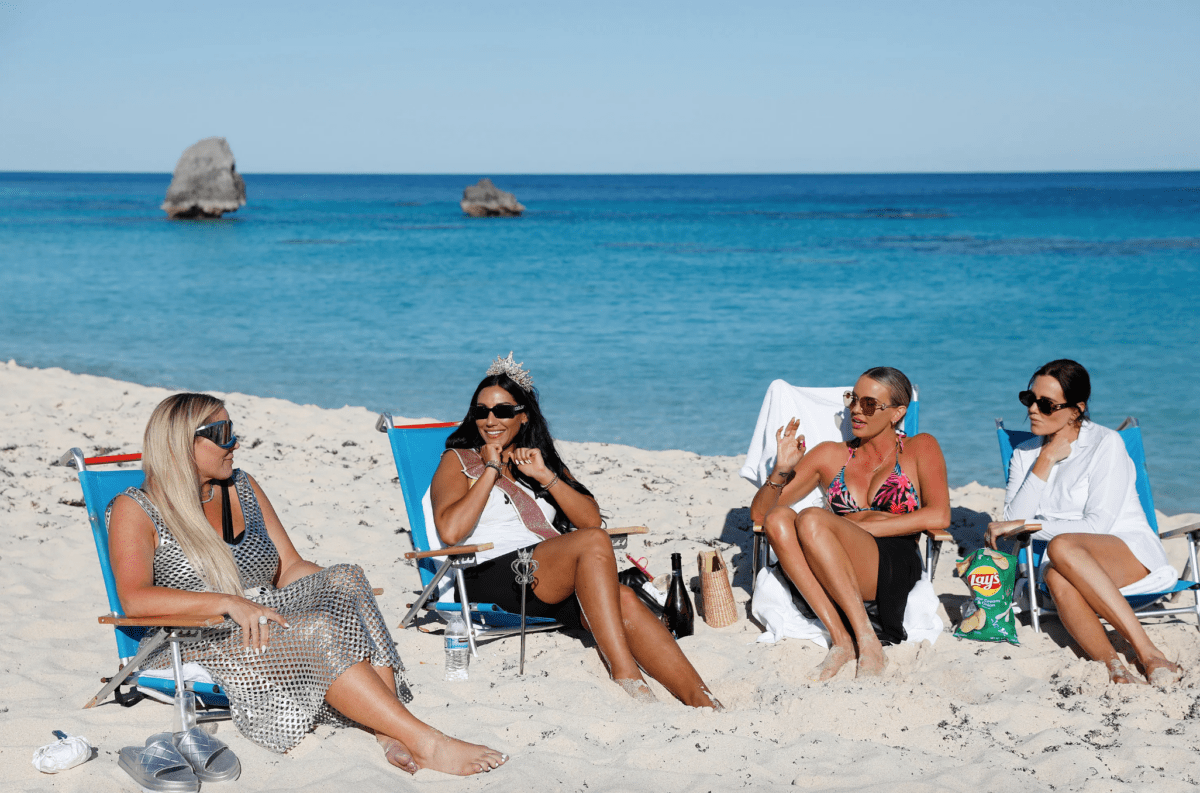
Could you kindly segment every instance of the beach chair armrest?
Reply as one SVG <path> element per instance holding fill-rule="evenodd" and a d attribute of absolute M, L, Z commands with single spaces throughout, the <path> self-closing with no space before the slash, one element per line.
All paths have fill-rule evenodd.
<path fill-rule="evenodd" d="M 606 528 L 605 530 L 609 536 L 638 535 L 649 533 L 649 529 L 644 526 L 633 526 L 631 527 L 626 527 Z"/>
<path fill-rule="evenodd" d="M 142 617 L 133 617 L 115 616 L 111 615 L 103 615 L 98 618 L 98 623 L 117 626 L 136 627 L 202 628 L 220 625 L 226 618 L 222 615 L 169 615 Z"/>
<path fill-rule="evenodd" d="M 930 539 L 938 542 L 953 541 L 954 537 L 945 529 L 932 529 L 924 532 Z"/>
<path fill-rule="evenodd" d="M 1033 534 L 1041 530 L 1040 526 L 1035 528 L 1023 527 L 1019 527 L 1002 535 L 1000 535 L 998 539 L 1010 540 L 1014 541 L 1023 542 L 1027 540 Z"/>
<path fill-rule="evenodd" d="M 428 551 L 412 552 L 408 552 L 404 554 L 404 559 L 419 559 L 436 557 L 441 556 L 454 556 L 466 554 L 472 554 L 482 551 L 490 550 L 494 548 L 494 543 L 483 543 L 478 545 L 458 546 Z"/>
<path fill-rule="evenodd" d="M 752 531 L 756 534 L 760 534 L 764 533 L 764 529 L 762 524 L 757 523 L 752 526 Z"/>
<path fill-rule="evenodd" d="M 1164 540 L 1200 532 L 1200 523 L 1195 523 L 1176 528 L 1166 532 L 1159 534 L 1159 539 Z"/>

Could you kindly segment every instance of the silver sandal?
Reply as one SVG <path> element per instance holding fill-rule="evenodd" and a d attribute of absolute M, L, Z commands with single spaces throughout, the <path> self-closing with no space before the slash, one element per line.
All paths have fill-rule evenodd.
<path fill-rule="evenodd" d="M 239 759 L 225 743 L 212 736 L 197 726 L 185 732 L 172 734 L 163 733 L 153 737 L 172 741 L 177 750 L 190 765 L 197 778 L 204 782 L 223 782 L 236 780 L 240 775 L 241 768 Z"/>
<path fill-rule="evenodd" d="M 146 793 L 199 793 L 199 780 L 189 764 L 170 739 L 169 734 L 158 734 L 148 738 L 144 747 L 127 746 L 120 750 L 118 764 Z"/>

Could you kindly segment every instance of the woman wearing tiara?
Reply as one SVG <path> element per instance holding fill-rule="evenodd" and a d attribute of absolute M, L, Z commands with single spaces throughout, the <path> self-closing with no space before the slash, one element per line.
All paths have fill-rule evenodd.
<path fill-rule="evenodd" d="M 452 739 L 416 718 L 403 704 L 411 699 L 397 651 L 361 567 L 345 564 L 322 568 L 300 557 L 264 492 L 253 478 L 232 464 L 238 441 L 222 400 L 203 394 L 182 393 L 166 398 L 154 411 L 146 428 L 143 449 L 144 489 L 129 488 L 109 505 L 109 548 L 118 594 L 128 616 L 225 614 L 226 620 L 181 647 L 184 662 L 194 661 L 209 671 L 229 697 L 233 722 L 246 737 L 272 751 L 287 752 L 318 722 L 346 723 L 347 718 L 374 731 L 390 763 L 413 774 L 421 767 L 462 775 L 492 770 L 507 758 L 492 749 Z M 213 757 L 226 748 L 197 729 L 175 737 L 175 745 L 186 754 L 188 742 L 203 744 Z M 147 659 L 146 668 L 166 668 L 171 660 L 166 644 Z M 122 751 L 122 765 L 134 763 L 133 775 L 142 761 Z M 172 752 L 173 748 L 154 744 L 145 751 Z"/>
<path fill-rule="evenodd" d="M 479 564 L 465 572 L 471 595 L 517 613 L 521 606 L 520 590 L 510 565 L 519 550 L 531 549 L 537 568 L 527 593 L 526 614 L 555 619 L 565 626 L 589 629 L 612 678 L 639 702 L 656 699 L 641 674 L 644 670 L 683 703 L 698 707 L 720 707 L 667 629 L 628 587 L 619 584 L 611 540 L 601 527 L 601 514 L 593 495 L 567 469 L 557 452 L 529 373 L 513 361 L 511 352 L 506 360 L 498 357 L 476 388 L 461 426 L 450 437 L 429 491 L 438 536 L 447 545 L 491 542 L 495 548 L 478 554 Z"/>
<path fill-rule="evenodd" d="M 853 439 L 847 443 L 826 441 L 807 453 L 795 419 L 777 431 L 778 453 L 772 472 L 751 503 L 752 518 L 760 520 L 783 569 L 828 631 L 832 642 L 826 658 L 811 674 L 812 679 L 827 680 L 857 656 L 857 676 L 879 676 L 887 665 L 881 642 L 868 618 L 864 601 L 876 601 L 882 633 L 893 644 L 907 638 L 902 624 L 909 593 L 923 572 L 917 542 L 921 531 L 944 528 L 951 518 L 944 457 L 936 440 L 926 433 L 907 439 L 899 428 L 912 398 L 912 385 L 901 371 L 888 367 L 875 367 L 862 374 L 844 400 L 850 414 Z M 797 512 L 783 505 L 794 504 L 818 486 L 824 487 L 828 509 L 813 507 Z"/>

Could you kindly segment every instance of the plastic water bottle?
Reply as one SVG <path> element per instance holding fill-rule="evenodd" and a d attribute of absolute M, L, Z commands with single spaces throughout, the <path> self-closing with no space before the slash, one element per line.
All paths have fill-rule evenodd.
<path fill-rule="evenodd" d="M 468 669 L 470 658 L 470 651 L 468 639 L 467 627 L 461 614 L 457 612 L 449 612 L 444 636 L 445 644 L 445 680 L 450 681 L 464 680 L 468 679 Z"/>

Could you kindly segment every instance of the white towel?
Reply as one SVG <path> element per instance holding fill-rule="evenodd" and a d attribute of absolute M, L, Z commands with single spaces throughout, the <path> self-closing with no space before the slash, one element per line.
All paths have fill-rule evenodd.
<path fill-rule="evenodd" d="M 777 451 L 776 431 L 794 417 L 801 423 L 797 434 L 804 434 L 807 450 L 824 441 L 846 441 L 852 437 L 848 415 L 841 396 L 849 387 L 831 387 L 809 388 L 793 386 L 782 380 L 774 380 L 768 388 L 749 447 L 745 464 L 739 474 L 757 487 L 763 486 L 774 465 Z M 793 505 L 795 509 L 823 505 L 823 495 L 819 489 L 815 489 Z"/>
<path fill-rule="evenodd" d="M 772 643 L 786 637 L 810 640 L 824 648 L 829 647 L 829 635 L 820 620 L 805 618 L 793 601 L 791 592 L 780 568 L 765 567 L 758 572 L 751 608 L 752 615 L 765 627 L 765 631 L 757 638 L 757 642 Z M 915 584 L 908 597 L 903 622 L 908 642 L 928 641 L 934 645 L 945 627 L 938 613 L 939 601 L 930 582 L 923 578 Z"/>
<path fill-rule="evenodd" d="M 1142 578 L 1118 590 L 1122 596 L 1131 596 L 1163 592 L 1172 589 L 1179 580 L 1179 573 L 1172 565 L 1168 564 L 1157 568 Z M 1049 553 L 1045 553 L 1042 558 L 1038 573 L 1040 579 L 1044 581 L 1046 570 L 1050 563 Z M 1023 579 L 1018 585 L 1017 592 L 1023 592 L 1027 589 Z"/>
<path fill-rule="evenodd" d="M 1119 590 L 1123 596 L 1129 596 L 1162 592 L 1172 589 L 1179 580 L 1179 573 L 1172 565 L 1168 564 L 1155 569 L 1146 576 Z"/>
<path fill-rule="evenodd" d="M 215 685 L 216 682 L 207 669 L 195 662 L 185 662 L 182 667 L 182 673 L 185 683 Z M 143 687 L 138 686 L 137 690 L 149 698 L 166 703 L 173 703 L 174 695 L 149 687 Z M 172 668 L 168 667 L 163 669 L 142 670 L 136 676 L 160 679 L 173 679 L 174 675 Z"/>

